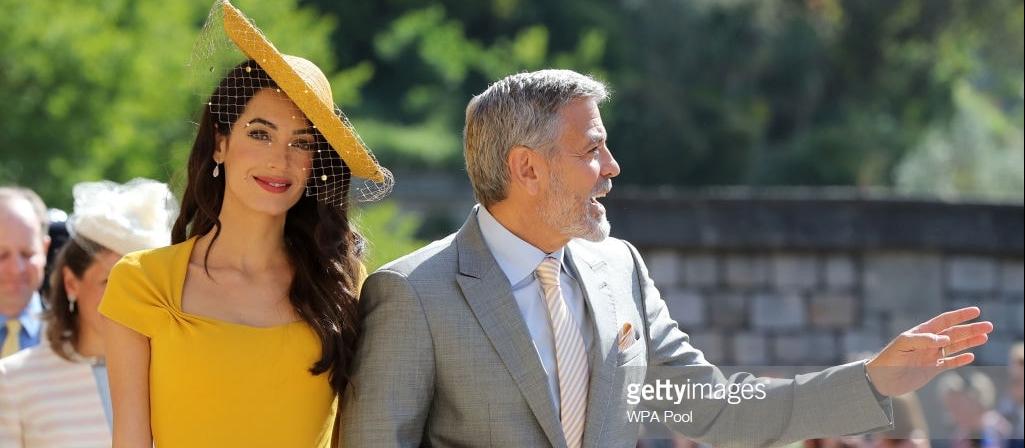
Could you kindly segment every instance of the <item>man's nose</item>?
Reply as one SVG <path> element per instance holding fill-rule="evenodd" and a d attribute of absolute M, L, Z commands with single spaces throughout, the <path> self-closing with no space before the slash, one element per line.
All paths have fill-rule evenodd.
<path fill-rule="evenodd" d="M 612 154 L 610 149 L 606 148 L 603 152 L 604 152 L 602 164 L 602 174 L 604 177 L 611 178 L 618 176 L 620 173 L 620 166 Z"/>

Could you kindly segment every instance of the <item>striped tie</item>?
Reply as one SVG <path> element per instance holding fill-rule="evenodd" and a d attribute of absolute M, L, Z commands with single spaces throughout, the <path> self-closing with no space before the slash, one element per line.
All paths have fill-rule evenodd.
<path fill-rule="evenodd" d="M 559 260 L 548 256 L 537 268 L 536 275 L 542 287 L 549 314 L 554 336 L 561 407 L 561 420 L 567 443 L 570 448 L 577 448 L 581 446 L 585 420 L 588 375 L 586 353 L 579 327 L 572 317 L 560 291 L 559 281 L 561 268 Z"/>
<path fill-rule="evenodd" d="M 20 332 L 22 327 L 20 321 L 15 318 L 13 319 L 8 319 L 6 322 L 7 335 L 0 349 L 0 358 L 2 358 L 15 353 L 20 349 Z"/>

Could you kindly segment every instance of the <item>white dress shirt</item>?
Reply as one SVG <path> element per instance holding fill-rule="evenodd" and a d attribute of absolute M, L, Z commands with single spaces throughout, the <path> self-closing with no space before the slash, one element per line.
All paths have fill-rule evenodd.
<path fill-rule="evenodd" d="M 579 283 L 573 276 L 564 256 L 565 248 L 549 254 L 524 241 L 512 233 L 496 220 L 484 206 L 478 206 L 477 220 L 485 243 L 510 283 L 514 297 L 524 319 L 540 361 L 547 375 L 550 393 L 556 410 L 560 409 L 560 394 L 554 338 L 547 307 L 540 284 L 535 275 L 536 268 L 548 255 L 557 259 L 562 263 L 560 289 L 572 317 L 579 326 L 586 351 L 590 353 L 594 330 Z"/>

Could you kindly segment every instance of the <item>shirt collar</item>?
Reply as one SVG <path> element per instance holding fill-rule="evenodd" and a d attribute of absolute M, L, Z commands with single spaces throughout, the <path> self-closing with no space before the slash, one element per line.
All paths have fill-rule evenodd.
<path fill-rule="evenodd" d="M 41 321 L 40 317 L 43 310 L 39 293 L 35 292 L 26 305 L 23 311 L 17 318 L 21 325 L 23 330 L 32 338 L 36 338 L 41 328 Z M 4 325 L 8 319 L 6 316 L 0 316 L 0 326 Z"/>
<path fill-rule="evenodd" d="M 546 253 L 516 236 L 495 219 L 483 205 L 478 207 L 477 219 L 485 243 L 511 284 L 514 288 L 527 278 L 533 275 L 537 267 L 545 258 L 551 256 L 563 263 L 564 247 L 550 254 Z"/>

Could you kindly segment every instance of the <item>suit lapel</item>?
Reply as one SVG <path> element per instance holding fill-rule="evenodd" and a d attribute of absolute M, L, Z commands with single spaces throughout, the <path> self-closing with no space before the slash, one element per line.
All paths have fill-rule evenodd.
<path fill-rule="evenodd" d="M 609 402 L 613 399 L 612 382 L 616 362 L 618 330 L 614 301 L 607 281 L 606 262 L 594 256 L 584 248 L 571 242 L 567 247 L 567 254 L 571 266 L 580 282 L 595 328 L 595 337 L 590 356 L 590 381 L 587 404 L 587 414 L 583 439 L 583 446 L 597 446 L 602 424 L 605 419 Z"/>
<path fill-rule="evenodd" d="M 546 375 L 538 357 L 525 322 L 513 296 L 509 282 L 495 261 L 483 240 L 477 220 L 475 209 L 456 237 L 458 251 L 460 274 L 457 281 L 471 309 L 491 343 L 513 378 L 552 445 L 562 448 L 566 445 L 559 420 L 551 398 Z"/>

